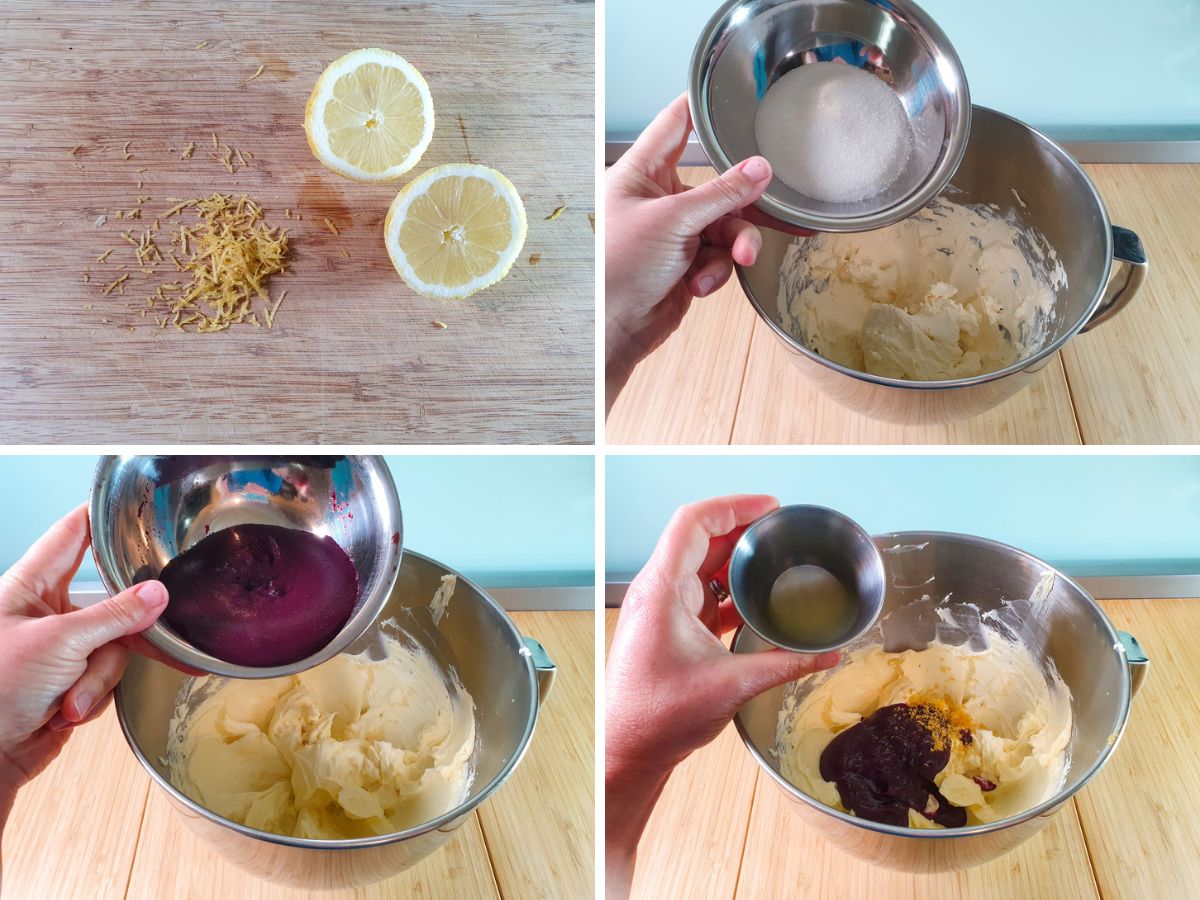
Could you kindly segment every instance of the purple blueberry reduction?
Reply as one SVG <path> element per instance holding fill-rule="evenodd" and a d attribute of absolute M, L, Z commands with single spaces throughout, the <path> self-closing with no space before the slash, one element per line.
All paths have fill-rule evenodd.
<path fill-rule="evenodd" d="M 961 827 L 966 824 L 966 810 L 953 805 L 938 791 L 933 779 L 949 763 L 950 745 L 942 740 L 939 746 L 915 709 L 905 704 L 896 704 L 880 708 L 857 724 L 839 733 L 822 752 L 819 765 L 821 777 L 836 784 L 843 805 L 861 818 L 889 825 L 904 826 L 908 825 L 908 810 L 913 809 L 945 828 Z"/>
<path fill-rule="evenodd" d="M 184 639 L 209 654 L 230 663 L 260 668 L 294 663 L 325 647 L 351 616 L 359 596 L 359 580 L 354 563 L 334 539 L 275 525 L 243 524 L 212 533 L 170 561 L 158 577 L 168 589 L 169 601 L 162 618 Z"/>

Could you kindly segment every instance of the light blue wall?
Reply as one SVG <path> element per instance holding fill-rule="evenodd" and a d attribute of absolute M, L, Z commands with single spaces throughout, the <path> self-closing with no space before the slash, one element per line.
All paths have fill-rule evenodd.
<path fill-rule="evenodd" d="M 391 456 L 387 459 L 398 488 L 404 517 L 406 547 L 431 556 L 489 587 L 571 585 L 594 584 L 594 462 L 590 456 Z M 0 456 L 0 495 L 3 499 L 0 520 L 0 569 L 6 569 L 55 519 L 87 499 L 96 458 L 87 456 Z M 98 577 L 88 553 L 76 581 L 96 581 Z"/>
<path fill-rule="evenodd" d="M 1200 573 L 1200 456 L 1007 456 L 609 457 L 606 467 L 606 568 L 609 579 L 640 569 L 675 507 L 690 501 L 731 493 L 769 493 L 786 503 L 809 503 L 834 508 L 850 516 L 871 533 L 907 530 L 942 530 L 973 534 L 1011 544 L 1058 565 L 1072 575 Z"/>
<path fill-rule="evenodd" d="M 1011 114 L 1062 139 L 1108 136 L 1129 139 L 1181 138 L 1200 139 L 1200 0 L 926 0 L 921 4 L 947 34 L 962 59 L 974 102 Z M 702 27 L 719 5 L 718 0 L 608 0 L 606 19 L 606 130 L 611 134 L 640 131 L 661 107 L 685 90 L 690 53 Z M 1120 130 L 1106 136 L 1096 130 L 1114 126 Z"/>

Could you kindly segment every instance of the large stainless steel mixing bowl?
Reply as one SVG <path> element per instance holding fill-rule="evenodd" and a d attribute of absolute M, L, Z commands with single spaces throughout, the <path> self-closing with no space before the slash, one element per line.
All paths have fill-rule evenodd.
<path fill-rule="evenodd" d="M 402 521 L 396 487 L 382 457 L 134 456 L 101 458 L 95 473 L 89 506 L 93 554 L 104 587 L 112 594 L 159 575 L 166 563 L 210 533 L 242 523 L 274 524 L 332 537 L 354 561 L 360 581 L 360 599 L 348 621 L 324 649 L 290 665 L 259 668 L 232 664 L 199 650 L 160 619 L 145 632 L 147 639 L 170 657 L 202 671 L 243 678 L 266 678 L 299 672 L 335 656 L 364 633 L 376 619 L 395 582 L 402 553 Z"/>
<path fill-rule="evenodd" d="M 823 231 L 862 231 L 897 222 L 929 203 L 947 184 L 963 156 L 970 128 L 971 107 L 966 77 L 952 45 L 934 21 L 910 0 L 727 0 L 713 16 L 697 40 L 689 69 L 689 100 L 694 127 L 701 146 L 719 173 L 760 152 L 755 135 L 755 117 L 766 91 L 776 80 L 802 64 L 838 59 L 876 74 L 897 93 L 909 118 L 914 137 L 912 155 L 895 182 L 875 196 L 853 203 L 831 203 L 811 198 L 775 178 L 756 206 L 770 215 L 792 224 Z M 798 117 L 797 129 L 811 124 Z"/>
<path fill-rule="evenodd" d="M 441 620 L 435 625 L 428 605 L 449 568 L 410 551 L 404 557 L 397 582 L 381 614 L 381 621 L 395 618 L 403 631 L 423 645 L 444 670 L 453 669 L 474 700 L 476 721 L 475 777 L 469 795 L 461 804 L 436 819 L 395 834 L 361 840 L 325 841 L 280 836 L 236 824 L 202 807 L 172 786 L 163 762 L 170 720 L 188 676 L 148 658 L 134 655 L 116 692 L 117 716 L 128 743 L 147 772 L 192 829 L 231 862 L 263 878 L 303 888 L 322 889 L 366 884 L 387 878 L 415 864 L 446 842 L 474 809 L 500 787 L 518 764 L 532 736 L 539 707 L 553 682 L 554 666 L 538 643 L 522 637 L 513 622 L 495 600 L 462 576 Z M 356 653 L 378 645 L 376 626 L 347 650 Z"/>
<path fill-rule="evenodd" d="M 1066 271 L 1068 284 L 1057 293 L 1054 319 L 1042 345 L 1031 355 L 1000 371 L 957 380 L 917 382 L 870 375 L 826 360 L 794 338 L 784 326 L 779 301 L 780 270 L 792 237 L 763 229 L 764 244 L 754 267 L 737 267 L 742 287 L 759 314 L 787 349 L 792 360 L 817 387 L 840 404 L 872 418 L 912 425 L 946 422 L 979 414 L 1006 400 L 1027 385 L 1069 339 L 1112 317 L 1131 300 L 1144 279 L 1147 263 L 1139 238 L 1132 231 L 1111 225 L 1105 205 L 1087 175 L 1060 146 L 1022 122 L 978 105 L 974 110 L 970 143 L 945 197 L 961 204 L 996 204 L 1003 213 L 1014 212 L 1023 223 L 1040 231 L 1054 248 Z"/>
<path fill-rule="evenodd" d="M 969 621 L 995 609 L 1037 659 L 1052 662 L 1071 693 L 1074 721 L 1065 784 L 1056 795 L 1024 813 L 984 825 L 942 830 L 916 830 L 880 824 L 834 810 L 801 791 L 782 776 L 775 753 L 776 730 L 786 688 L 778 687 L 753 699 L 739 710 L 734 722 L 752 756 L 792 801 L 798 814 L 829 841 L 854 856 L 884 867 L 915 872 L 932 872 L 970 867 L 1003 855 L 1044 827 L 1050 817 L 1097 773 L 1114 750 L 1125 727 L 1130 700 L 1149 664 L 1133 636 L 1115 630 L 1104 612 L 1081 586 L 1044 562 L 1020 550 L 978 537 L 934 532 L 908 532 L 876 536 L 889 576 L 881 626 L 864 640 L 893 652 L 922 648 L 936 636 L 944 642 L 962 643 L 970 637 Z M 771 646 L 744 627 L 733 640 L 734 653 L 756 652 Z M 965 624 L 960 632 L 933 614 L 934 601 L 950 595 L 951 618 Z M 1031 602 L 1041 586 L 1049 592 Z"/>

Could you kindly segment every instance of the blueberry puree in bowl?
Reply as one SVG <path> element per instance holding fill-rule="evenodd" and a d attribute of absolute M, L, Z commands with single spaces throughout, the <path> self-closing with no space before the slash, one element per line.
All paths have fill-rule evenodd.
<path fill-rule="evenodd" d="M 170 561 L 158 576 L 169 592 L 169 601 L 162 618 L 183 638 L 199 649 L 227 662 L 260 668 L 288 664 L 301 660 L 326 646 L 349 619 L 359 598 L 359 579 L 353 561 L 332 538 L 275 525 L 243 524 L 212 533 Z"/>

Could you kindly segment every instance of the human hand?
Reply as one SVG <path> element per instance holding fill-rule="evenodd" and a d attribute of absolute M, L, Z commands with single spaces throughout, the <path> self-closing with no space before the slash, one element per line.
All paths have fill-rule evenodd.
<path fill-rule="evenodd" d="M 75 610 L 69 599 L 69 585 L 90 542 L 87 506 L 81 506 L 56 523 L 0 579 L 0 646 L 5 650 L 0 662 L 0 797 L 10 801 L 18 788 L 39 773 L 57 756 L 74 726 L 102 714 L 125 668 L 130 648 L 164 659 L 139 633 L 151 625 L 167 606 L 167 590 L 157 581 L 146 582 L 90 607 Z"/>
<path fill-rule="evenodd" d="M 778 649 L 752 654 L 732 654 L 719 637 L 742 623 L 730 599 L 718 602 L 708 583 L 725 564 L 745 527 L 780 505 L 774 497 L 749 495 L 717 498 L 680 507 L 661 537 L 653 555 L 626 592 L 608 660 L 606 678 L 606 769 L 644 773 L 668 772 L 693 751 L 715 738 L 744 703 L 765 690 L 838 663 L 839 652 L 811 656 Z"/>
<path fill-rule="evenodd" d="M 661 112 L 630 149 L 605 175 L 606 246 L 605 250 L 606 384 L 609 408 L 636 365 L 677 329 L 693 298 L 711 295 L 729 279 L 735 263 L 753 266 L 763 239 L 755 223 L 797 234 L 804 233 L 762 214 L 751 205 L 764 193 L 772 178 L 771 165 L 761 157 L 751 157 L 706 184 L 690 189 L 679 181 L 676 168 L 692 128 L 685 94 Z"/>
<path fill-rule="evenodd" d="M 750 654 L 732 654 L 718 637 L 741 623 L 730 599 L 718 602 L 708 585 L 714 575 L 724 566 L 745 527 L 780 504 L 769 496 L 732 496 L 692 503 L 678 510 L 661 537 L 651 558 L 626 592 L 607 663 L 605 745 L 607 870 L 618 897 L 627 892 L 637 843 L 652 808 L 672 769 L 693 751 L 714 739 L 746 701 L 766 690 L 836 664 L 841 654 L 802 655 L 779 649 Z"/>

